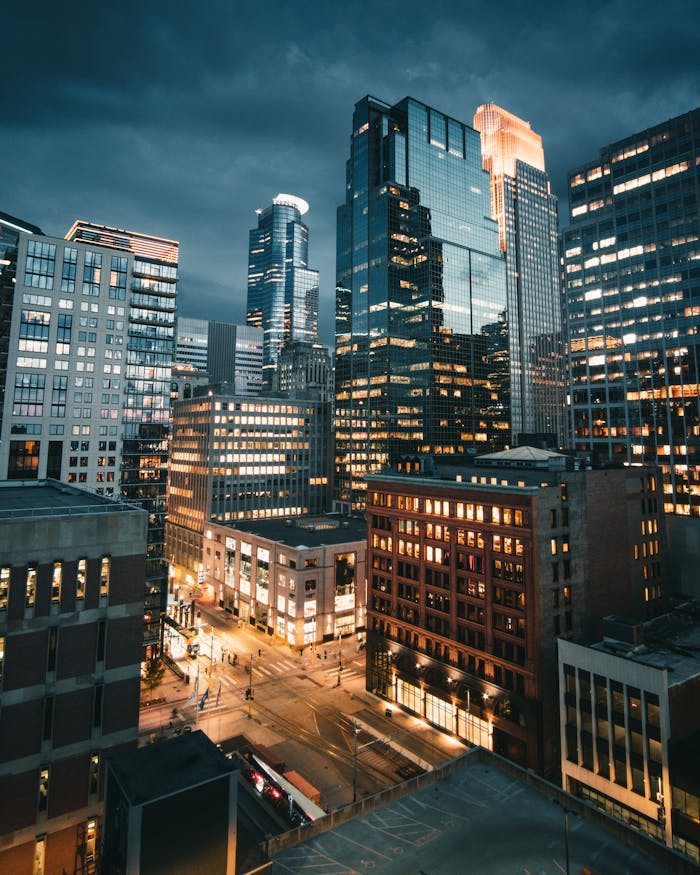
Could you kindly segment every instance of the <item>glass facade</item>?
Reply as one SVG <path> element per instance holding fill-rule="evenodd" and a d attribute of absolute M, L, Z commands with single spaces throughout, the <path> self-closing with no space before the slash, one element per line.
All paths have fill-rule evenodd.
<path fill-rule="evenodd" d="M 499 247 L 497 223 L 490 219 L 488 175 L 482 169 L 479 135 L 473 129 L 409 98 L 393 107 L 368 96 L 355 106 L 345 202 L 338 211 L 336 307 L 336 502 L 347 509 L 363 508 L 365 501 L 364 473 L 378 471 L 405 453 L 455 454 L 475 447 L 501 449 L 510 443 L 510 332 L 504 259 Z"/>
<path fill-rule="evenodd" d="M 562 234 L 562 253 L 568 326 L 568 357 L 571 427 L 575 449 L 628 464 L 658 464 L 663 471 L 664 507 L 668 513 L 700 517 L 700 385 L 698 325 L 700 314 L 699 222 L 700 212 L 700 110 L 693 111 L 601 149 L 600 158 L 569 173 L 570 226 Z"/>
<path fill-rule="evenodd" d="M 511 382 L 511 423 L 514 441 L 522 434 L 547 436 L 548 441 L 559 447 L 566 445 L 566 423 L 564 397 L 564 371 L 562 333 L 562 311 L 558 257 L 558 222 L 557 199 L 551 192 L 545 168 L 541 139 L 526 122 L 492 103 L 478 107 L 474 117 L 474 126 L 481 134 L 484 169 L 490 172 L 492 216 L 499 222 L 500 245 L 506 256 L 508 294 L 511 316 L 511 343 L 519 346 L 521 367 Z"/>
<path fill-rule="evenodd" d="M 301 220 L 308 208 L 306 201 L 290 195 L 279 194 L 270 206 L 259 212 L 257 228 L 251 230 L 249 236 L 249 251 L 247 321 L 249 325 L 263 329 L 263 382 L 266 389 L 270 390 L 281 347 L 288 341 L 304 341 L 313 342 L 317 341 L 319 282 L 318 271 L 308 268 L 308 228 Z"/>

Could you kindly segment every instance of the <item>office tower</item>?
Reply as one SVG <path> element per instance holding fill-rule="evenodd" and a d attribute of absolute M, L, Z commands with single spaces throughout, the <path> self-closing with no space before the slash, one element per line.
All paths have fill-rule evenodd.
<path fill-rule="evenodd" d="M 175 365 L 179 368 L 187 368 L 198 371 L 207 371 L 207 357 L 209 324 L 208 320 L 177 316 L 176 324 L 175 347 Z"/>
<path fill-rule="evenodd" d="M 663 507 L 671 515 L 700 517 L 700 384 L 699 357 L 700 275 L 697 266 L 700 249 L 700 108 L 601 148 L 599 158 L 569 172 L 570 226 L 561 234 L 568 331 L 571 433 L 575 449 L 624 464 L 659 464 L 663 473 Z"/>
<path fill-rule="evenodd" d="M 215 603 L 260 631 L 276 635 L 294 648 L 324 643 L 365 630 L 366 584 L 365 564 L 367 527 L 364 519 L 324 514 L 284 520 L 256 520 L 210 524 L 205 535 L 204 587 L 209 587 Z"/>
<path fill-rule="evenodd" d="M 363 508 L 365 500 L 364 474 L 378 471 L 408 452 L 463 453 L 476 447 L 498 449 L 510 444 L 510 374 L 514 367 L 506 289 L 505 261 L 499 246 L 497 222 L 490 218 L 488 174 L 483 170 L 479 135 L 474 129 L 408 97 L 394 106 L 368 96 L 355 105 L 345 203 L 338 208 L 336 315 L 336 432 L 335 501 L 339 510 Z"/>
<path fill-rule="evenodd" d="M 555 695 L 557 638 L 577 639 L 602 634 L 602 616 L 611 612 L 653 616 L 662 606 L 661 576 L 648 579 L 648 568 L 661 565 L 665 550 L 664 514 L 651 508 L 660 492 L 660 480 L 653 473 L 631 468 L 574 471 L 567 456 L 528 447 L 521 447 L 450 464 L 435 457 L 408 457 L 389 472 L 368 477 L 368 528 L 367 687 L 437 726 L 551 777 L 559 772 L 559 719 Z"/>
<path fill-rule="evenodd" d="M 297 400 L 269 395 L 255 397 L 235 395 L 227 385 L 212 385 L 196 391 L 192 399 L 174 404 L 168 495 L 167 554 L 179 583 L 202 583 L 207 560 L 203 552 L 203 537 L 210 520 L 220 522 L 293 516 L 327 511 L 328 502 L 330 421 L 323 404 L 310 400 Z"/>
<path fill-rule="evenodd" d="M 308 268 L 308 227 L 301 221 L 308 209 L 308 204 L 299 197 L 280 193 L 266 209 L 258 211 L 258 226 L 249 233 L 249 250 L 247 324 L 263 329 L 263 360 L 264 388 L 270 390 L 280 350 L 285 343 L 296 340 L 315 342 L 317 338 L 319 282 L 318 271 Z"/>
<path fill-rule="evenodd" d="M 262 388 L 263 372 L 263 329 L 254 326 L 215 322 L 209 322 L 207 368 L 211 382 L 215 384 L 228 383 L 235 394 L 259 394 Z"/>
<path fill-rule="evenodd" d="M 1 430 L 6 384 L 9 340 L 16 279 L 17 256 L 20 234 L 42 234 L 41 230 L 37 227 L 0 211 L 0 434 Z"/>
<path fill-rule="evenodd" d="M 682 603 L 672 612 L 642 624 L 619 616 L 606 617 L 603 639 L 589 647 L 560 640 L 558 650 L 562 781 L 564 789 L 599 809 L 689 856 L 696 864 L 700 863 L 700 836 L 698 829 L 700 794 L 697 770 L 700 715 L 696 700 L 700 670 L 700 601 Z"/>
<path fill-rule="evenodd" d="M 144 624 L 145 644 L 158 645 L 161 608 L 165 606 L 167 576 L 163 556 L 166 481 L 178 255 L 177 242 L 89 223 L 75 222 L 65 239 L 22 233 L 17 254 L 17 278 L 10 334 L 6 392 L 0 448 L 0 476 L 14 481 L 50 477 L 85 486 L 101 494 L 119 496 L 146 509 L 149 516 Z"/>
<path fill-rule="evenodd" d="M 101 827 L 104 764 L 112 753 L 137 747 L 138 733 L 143 602 L 148 518 L 143 510 L 53 481 L 34 480 L 30 483 L 0 482 L 0 735 L 2 739 L 0 777 L 0 872 L 95 872 Z"/>
<path fill-rule="evenodd" d="M 539 436 L 558 447 L 566 445 L 562 332 L 562 309 L 559 266 L 557 198 L 552 194 L 546 172 L 541 137 L 532 130 L 529 124 L 492 103 L 479 106 L 474 116 L 474 126 L 480 133 L 484 169 L 490 173 L 491 215 L 498 221 L 500 248 L 505 252 L 510 312 L 518 317 L 517 323 L 511 318 L 511 338 L 519 346 L 521 369 L 511 382 L 511 425 L 514 442 L 522 442 L 519 436 Z"/>
<path fill-rule="evenodd" d="M 294 398 L 313 397 L 320 401 L 333 404 L 333 373 L 329 348 L 317 343 L 313 344 L 299 341 L 285 345 L 279 355 L 275 385 L 280 391 Z"/>

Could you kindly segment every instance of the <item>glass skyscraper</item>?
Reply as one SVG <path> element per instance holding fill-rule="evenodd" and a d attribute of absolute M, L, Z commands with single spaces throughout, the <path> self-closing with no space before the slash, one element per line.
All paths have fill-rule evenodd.
<path fill-rule="evenodd" d="M 504 256 L 499 247 L 498 225 L 490 216 L 488 174 L 483 170 L 479 135 L 474 129 L 408 97 L 393 106 L 368 96 L 355 105 L 345 203 L 338 209 L 336 308 L 336 438 L 335 497 L 339 509 L 358 509 L 365 506 L 364 473 L 377 472 L 403 454 L 421 452 L 452 455 L 476 448 L 498 450 L 510 444 L 511 372 L 512 356 Z"/>
<path fill-rule="evenodd" d="M 286 194 L 278 194 L 270 206 L 258 212 L 258 226 L 249 233 L 249 249 L 247 323 L 263 329 L 263 382 L 266 389 L 270 390 L 280 349 L 288 341 L 316 342 L 318 329 L 319 272 L 308 267 L 308 228 L 301 219 L 308 210 L 308 204 L 300 198 Z"/>
<path fill-rule="evenodd" d="M 484 169 L 490 173 L 492 215 L 498 221 L 500 246 L 505 253 L 511 318 L 511 343 L 519 345 L 521 366 L 511 383 L 511 424 L 514 441 L 520 443 L 520 435 L 539 435 L 558 446 L 566 445 L 562 332 L 562 309 L 559 266 L 557 198 L 552 194 L 546 171 L 541 137 L 531 129 L 530 124 L 494 104 L 485 104 L 477 108 L 473 126 L 480 132 Z"/>
<path fill-rule="evenodd" d="M 659 464 L 663 470 L 665 511 L 683 516 L 700 517 L 700 333 L 700 108 L 602 148 L 598 159 L 569 172 L 570 227 L 561 234 L 568 328 L 568 361 L 571 398 L 571 428 L 576 449 L 626 464 Z"/>

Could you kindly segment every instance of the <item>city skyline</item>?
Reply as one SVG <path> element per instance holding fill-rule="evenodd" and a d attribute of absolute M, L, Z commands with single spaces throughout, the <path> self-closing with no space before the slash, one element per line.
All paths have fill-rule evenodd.
<path fill-rule="evenodd" d="M 543 4 L 523 14 L 506 6 L 496 28 L 490 15 L 444 3 L 428 9 L 412 3 L 399 20 L 381 2 L 356 9 L 354 21 L 312 4 L 301 10 L 279 9 L 274 16 L 247 10 L 245 16 L 214 3 L 193 21 L 185 5 L 143 9 L 127 3 L 117 11 L 77 5 L 72 10 L 80 26 L 68 28 L 63 10 L 40 3 L 37 14 L 16 9 L 8 23 L 8 65 L 4 82 L 9 108 L 2 121 L 8 177 L 3 209 L 53 235 L 61 235 L 75 218 L 163 235 L 181 241 L 181 315 L 243 323 L 247 235 L 256 214 L 279 191 L 293 191 L 309 202 L 310 262 L 320 270 L 320 340 L 331 343 L 335 269 L 335 208 L 341 200 L 348 143 L 347 119 L 353 105 L 367 93 L 398 101 L 409 94 L 468 124 L 477 105 L 491 100 L 530 123 L 542 136 L 554 195 L 564 201 L 567 170 L 587 160 L 601 146 L 694 108 L 699 88 L 687 21 L 690 4 L 673 2 L 662 11 L 641 9 L 625 2 L 589 10 L 589 16 Z M 276 64 L 261 63 L 274 54 Z"/>

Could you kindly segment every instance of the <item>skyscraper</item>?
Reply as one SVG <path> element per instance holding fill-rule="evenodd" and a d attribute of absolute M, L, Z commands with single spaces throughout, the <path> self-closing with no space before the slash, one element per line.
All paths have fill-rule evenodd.
<path fill-rule="evenodd" d="M 365 501 L 364 473 L 377 472 L 405 452 L 461 453 L 474 448 L 502 449 L 510 443 L 510 374 L 513 367 L 504 257 L 499 248 L 498 224 L 490 218 L 488 174 L 483 170 L 479 135 L 474 129 L 408 97 L 393 106 L 368 96 L 355 106 L 350 158 L 347 164 L 346 201 L 338 209 L 336 317 L 336 501 L 339 509 L 363 508 Z"/>
<path fill-rule="evenodd" d="M 297 340 L 313 342 L 317 341 L 319 281 L 318 271 L 308 268 L 308 228 L 302 221 L 302 217 L 308 210 L 307 202 L 293 195 L 279 194 L 267 208 L 258 212 L 258 226 L 250 231 L 249 246 L 247 324 L 263 329 L 263 371 L 265 388 L 270 389 L 280 349 L 285 342 Z"/>
<path fill-rule="evenodd" d="M 0 446 L 0 478 L 13 480 L 53 478 L 85 486 L 107 496 L 119 496 L 146 509 L 149 521 L 144 609 L 146 644 L 156 644 L 159 638 L 159 615 L 165 604 L 167 577 L 163 556 L 171 374 L 173 360 L 178 252 L 177 242 L 77 221 L 64 239 L 26 233 L 19 236 L 16 283 L 8 347 L 6 391 Z"/>
<path fill-rule="evenodd" d="M 259 394 L 262 386 L 263 372 L 263 330 L 250 325 L 239 325 L 228 323 L 210 322 L 208 332 L 207 370 L 212 383 L 229 383 L 236 394 Z"/>
<path fill-rule="evenodd" d="M 514 442 L 521 435 L 546 435 L 559 446 L 564 446 L 566 432 L 564 394 L 560 276 L 559 272 L 557 198 L 552 194 L 546 171 L 541 137 L 532 130 L 529 123 L 492 103 L 479 106 L 474 116 L 474 127 L 480 132 L 484 169 L 490 173 L 492 215 L 498 221 L 500 248 L 505 252 L 509 301 L 512 314 L 518 314 L 517 324 L 511 317 L 511 342 L 519 344 L 521 368 L 511 384 L 511 424 Z"/>
<path fill-rule="evenodd" d="M 576 449 L 628 464 L 657 464 L 662 468 L 665 511 L 683 516 L 700 517 L 700 280 L 700 108 L 602 148 L 598 159 L 569 172 L 570 226 L 561 234 L 568 327 L 568 362 L 571 397 L 571 429 Z"/>

